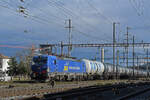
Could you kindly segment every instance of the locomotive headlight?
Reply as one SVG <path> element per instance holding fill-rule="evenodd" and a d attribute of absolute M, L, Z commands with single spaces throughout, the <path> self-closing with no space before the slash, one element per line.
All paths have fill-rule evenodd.
<path fill-rule="evenodd" d="M 47 72 L 51 71 L 50 70 L 49 66 L 48 68 L 47 66 Z"/>
<path fill-rule="evenodd" d="M 34 65 L 36 63 L 32 61 L 31 64 Z"/>
<path fill-rule="evenodd" d="M 36 75 L 37 74 L 33 73 L 33 77 L 36 77 Z"/>

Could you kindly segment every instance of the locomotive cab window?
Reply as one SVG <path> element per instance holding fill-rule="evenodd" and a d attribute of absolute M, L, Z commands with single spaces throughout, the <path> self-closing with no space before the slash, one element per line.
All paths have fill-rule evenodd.
<path fill-rule="evenodd" d="M 47 63 L 47 57 L 43 57 L 42 61 L 43 63 Z"/>
<path fill-rule="evenodd" d="M 54 62 L 55 66 L 57 62 L 56 61 L 55 59 Z"/>
<path fill-rule="evenodd" d="M 34 57 L 33 60 L 34 63 L 41 64 L 46 64 L 47 62 L 47 57 L 43 57 L 39 56 L 38 57 Z"/>

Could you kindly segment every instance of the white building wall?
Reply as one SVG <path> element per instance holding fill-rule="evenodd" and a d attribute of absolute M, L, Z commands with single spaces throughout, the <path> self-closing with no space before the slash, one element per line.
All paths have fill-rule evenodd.
<path fill-rule="evenodd" d="M 9 67 L 8 63 L 10 59 L 2 59 L 2 71 L 4 72 L 8 71 L 8 67 Z"/>
<path fill-rule="evenodd" d="M 5 73 L 8 71 L 8 67 L 9 67 L 8 63 L 10 60 L 11 59 L 2 58 L 4 59 L 0 59 L 0 71 L 4 72 L 0 78 L 0 81 L 10 81 L 11 79 L 11 77 L 7 75 L 9 74 Z M 3 75 L 4 75 L 4 76 L 3 77 Z"/>

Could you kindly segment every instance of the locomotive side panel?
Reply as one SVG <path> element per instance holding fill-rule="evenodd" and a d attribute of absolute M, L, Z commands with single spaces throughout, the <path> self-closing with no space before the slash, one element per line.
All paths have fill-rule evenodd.
<path fill-rule="evenodd" d="M 64 60 L 58 59 L 57 61 L 57 65 L 56 65 L 58 69 L 58 72 L 62 72 L 73 73 L 84 73 L 86 70 L 84 64 L 82 62 L 78 62 L 69 60 Z"/>

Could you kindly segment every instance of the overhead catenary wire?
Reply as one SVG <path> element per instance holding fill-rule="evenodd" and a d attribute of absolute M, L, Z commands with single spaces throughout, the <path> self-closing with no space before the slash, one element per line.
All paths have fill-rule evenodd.
<path fill-rule="evenodd" d="M 39 15 L 37 16 L 37 15 L 34 15 L 32 14 L 32 17 L 35 17 L 39 19 L 39 18 L 42 19 L 43 21 L 45 21 L 45 22 L 51 22 L 51 23 L 55 23 L 57 24 L 63 26 L 62 24 L 58 23 L 58 21 L 54 21 L 54 20 L 52 21 L 50 21 L 48 17 L 52 17 L 53 16 L 54 18 L 57 18 L 57 19 L 62 19 L 59 17 L 55 15 L 51 14 L 50 16 L 48 16 L 48 13 L 47 12 L 45 12 L 45 10 L 43 10 L 42 8 L 38 8 L 38 7 L 33 7 L 36 8 L 37 11 L 41 12 L 41 13 L 45 14 L 43 19 L 43 17 L 39 17 Z M 26 8 L 26 10 L 29 10 Z M 45 15 L 47 15 L 45 16 Z M 47 18 L 46 17 L 47 16 Z M 63 20 L 65 20 L 63 19 Z M 32 1 L 32 0 L 31 0 Z M 30 15 L 31 15 L 31 14 Z"/>
<path fill-rule="evenodd" d="M 106 19 L 109 24 L 112 24 L 114 21 L 106 16 L 101 12 L 94 6 L 93 5 L 91 2 L 91 0 L 86 0 L 86 1 L 90 7 L 96 11 L 99 16 L 101 16 Z"/>
<path fill-rule="evenodd" d="M 32 17 L 29 19 L 31 19 L 39 23 L 47 25 L 47 23 L 48 21 L 44 19 L 39 18 L 39 17 L 27 14 L 25 14 L 29 17 Z M 1 7 L 6 8 L 10 10 L 16 15 L 20 15 L 23 16 L 21 14 L 17 14 L 19 13 L 17 12 L 13 9 L 9 8 L 11 7 L 0 5 Z M 45 22 L 46 22 L 46 23 L 45 24 Z"/>
<path fill-rule="evenodd" d="M 134 10 L 135 10 L 138 15 L 138 17 L 141 22 L 141 23 L 137 25 L 144 25 L 142 26 L 144 27 L 138 26 L 134 27 L 135 28 L 139 30 L 143 30 L 149 32 L 150 32 L 148 29 L 149 25 L 147 20 L 145 24 L 144 11 L 144 0 L 129 0 L 129 2 Z M 147 29 L 143 29 L 141 28 L 146 27 L 147 27 Z"/>
<path fill-rule="evenodd" d="M 7 6 L 11 4 L 10 2 L 9 4 L 9 2 L 5 0 L 1 0 L 0 2 L 3 3 L 7 4 Z M 13 5 L 12 4 L 12 6 L 13 6 Z"/>
<path fill-rule="evenodd" d="M 11 3 L 12 1 L 14 5 L 18 7 L 19 6 L 18 3 L 15 3 L 19 1 L 20 0 L 10 0 Z"/>
<path fill-rule="evenodd" d="M 139 16 L 143 15 L 144 5 L 144 1 L 142 0 L 135 0 L 137 1 L 133 0 L 129 0 L 129 2 L 134 10 L 135 10 L 138 16 Z M 138 3 L 139 3 L 139 4 L 138 5 Z"/>
<path fill-rule="evenodd" d="M 14 14 L 18 16 L 26 17 L 25 16 L 25 15 L 28 16 L 28 14 L 19 14 L 19 11 L 16 10 L 10 7 L 6 6 L 0 4 L 0 7 L 5 8 L 9 10 Z M 40 23 L 44 24 L 41 22 L 40 22 Z M 34 20 L 36 19 L 31 19 Z M 33 16 L 32 15 L 32 17 L 33 17 Z M 38 21 L 38 23 L 39 23 L 39 22 Z"/>
<path fill-rule="evenodd" d="M 17 6 L 11 5 L 13 4 L 5 0 L 1 0 L 0 2 L 4 4 L 7 4 L 2 6 L 7 6 L 11 8 L 12 9 Z"/>
<path fill-rule="evenodd" d="M 36 18 L 40 19 L 37 17 L 36 17 Z M 80 34 L 81 32 L 82 31 L 79 32 Z M 36 16 L 31 16 L 34 17 Z M 86 36 L 88 36 L 87 34 Z M 83 33 L 84 32 L 82 32 L 82 33 Z M 84 33 L 84 35 L 85 35 L 85 34 Z M 91 37 L 92 37 L 92 36 L 91 35 Z M 93 37 L 94 37 L 94 36 L 93 35 Z M 95 36 L 95 38 L 96 38 L 96 37 Z"/>
<path fill-rule="evenodd" d="M 32 16 L 28 10 L 28 13 L 19 13 L 18 11 L 8 8 L 10 7 L 4 6 L 6 7 L 2 6 L 4 8 L 6 8 L 12 11 L 13 13 L 13 14 L 21 16 L 24 16 L 22 17 L 27 16 L 25 18 L 30 20 L 34 20 L 33 21 L 38 23 L 43 24 L 46 26 L 50 25 L 51 24 L 52 26 L 52 22 L 50 20 L 46 19 L 45 20 L 45 16 L 44 18 L 42 17 L 37 16 L 33 15 Z M 64 26 L 59 23 L 59 26 L 60 24 L 62 29 Z M 27 12 L 27 9 L 26 10 Z M 56 31 L 57 31 L 57 30 L 56 29 Z"/>
<path fill-rule="evenodd" d="M 100 17 L 104 17 L 102 18 L 106 19 L 106 20 L 111 26 L 112 24 L 114 21 L 110 18 L 106 16 L 101 12 L 99 12 L 101 11 L 97 9 L 91 2 L 92 1 L 86 0 L 87 3 L 89 7 L 90 7 L 95 11 L 96 11 L 98 16 Z M 104 36 L 105 34 L 105 36 L 109 33 L 105 33 L 100 30 L 97 31 L 103 33 Z M 107 38 L 111 39 L 111 37 L 107 36 Z"/>
<path fill-rule="evenodd" d="M 77 32 L 89 38 L 95 39 L 99 41 L 103 41 L 104 42 L 101 38 L 93 36 L 89 34 L 87 34 L 79 30 L 74 29 L 73 31 Z M 109 41 L 105 39 L 106 43 L 107 42 Z"/>
<path fill-rule="evenodd" d="M 61 8 L 62 11 L 62 8 L 65 12 L 71 16 L 79 19 L 84 23 L 85 23 L 86 26 L 93 30 L 95 30 L 93 31 L 100 29 L 96 27 L 90 24 L 89 23 L 89 22 L 85 21 L 87 20 L 84 20 L 83 16 L 79 16 L 81 15 L 74 12 L 70 10 L 72 9 L 69 9 L 63 6 L 61 2 L 60 4 L 60 1 L 56 2 L 57 1 L 54 1 L 51 0 L 51 4 L 53 2 L 53 4 L 57 4 L 57 6 L 55 6 Z M 50 0 L 46 0 L 49 2 L 50 2 Z M 58 4 L 58 2 L 59 2 L 59 3 Z M 71 14 L 72 15 L 70 15 L 70 14 Z M 89 26 L 87 26 L 87 25 L 88 25 Z M 94 33 L 95 33 L 95 32 L 94 31 Z"/>
<path fill-rule="evenodd" d="M 24 15 L 20 14 L 15 10 L 8 7 L 9 6 L 0 5 L 0 7 L 8 9 L 14 14 L 18 16 L 24 17 Z M 34 18 L 30 18 L 33 20 L 41 24 L 41 23 L 44 24 L 46 23 L 44 22 L 44 23 L 38 20 L 38 21 Z M 33 17 L 33 16 L 32 15 L 32 17 Z M 47 25 L 48 24 L 46 24 L 46 25 Z"/>
<path fill-rule="evenodd" d="M 65 8 L 61 6 L 57 3 L 55 1 L 49 0 L 51 1 L 47 0 L 49 6 L 52 6 L 58 8 L 59 10 L 63 10 L 64 13 L 65 11 L 65 16 L 67 17 L 71 16 L 72 17 L 74 16 L 69 12 L 71 11 L 66 11 L 66 8 Z"/>
<path fill-rule="evenodd" d="M 47 16 L 47 18 L 50 17 L 54 16 L 52 17 L 55 18 L 65 20 L 65 18 L 60 17 L 53 14 L 52 13 L 49 17 L 46 11 L 40 8 L 36 8 L 40 10 L 39 11 Z"/>
<path fill-rule="evenodd" d="M 27 14 L 25 16 L 27 17 L 24 17 L 24 14 L 20 13 L 19 12 L 15 10 L 10 8 L 7 6 L 0 5 L 0 7 L 5 8 L 11 11 L 10 13 L 15 14 L 13 15 L 19 16 L 26 19 L 31 20 L 34 22 L 35 22 L 42 25 L 47 26 L 53 23 L 49 22 L 48 22 L 40 18 L 39 18 L 36 16 L 31 15 Z M 56 29 L 55 31 L 57 31 Z M 62 27 L 62 26 L 61 25 L 61 27 Z"/>
<path fill-rule="evenodd" d="M 22 16 L 26 18 L 28 18 L 37 22 L 41 24 L 46 24 L 44 25 L 48 24 L 52 24 L 50 23 L 52 22 L 47 19 L 44 18 L 46 17 L 42 18 L 36 15 L 30 14 L 30 12 L 23 14 L 16 14 L 18 13 L 16 9 L 11 9 L 13 12 L 14 13 L 17 15 L 21 15 Z M 10 9 L 10 7 L 5 6 L 5 8 Z M 27 11 L 27 7 L 25 10 Z M 60 25 L 63 26 L 64 28 L 64 25 Z M 74 15 L 74 14 L 72 15 L 73 17 Z M 13 8 L 12 6 L 11 8 Z M 77 17 L 79 17 L 78 15 Z M 83 31 L 82 33 L 84 33 Z M 9 6 L 10 6 L 10 5 L 9 4 Z M 3 7 L 4 7 L 4 6 L 3 5 Z M 40 8 L 40 10 L 41 10 L 41 9 Z M 70 13 L 71 13 L 71 12 L 70 11 Z M 75 15 L 76 15 L 77 14 L 75 14 Z M 25 16 L 26 16 L 27 17 L 25 17 Z M 58 23 L 57 22 L 57 24 L 58 24 Z M 60 23 L 59 22 L 59 24 L 60 24 Z M 81 31 L 80 32 L 81 34 Z M 93 35 L 93 37 L 94 37 L 94 36 Z"/>
<path fill-rule="evenodd" d="M 87 32 L 83 32 L 83 34 L 80 32 L 83 35 L 89 38 L 91 37 L 92 39 L 96 39 L 96 40 L 103 41 L 104 42 L 105 41 L 105 42 L 109 42 L 110 39 L 111 39 L 111 37 L 107 36 L 108 33 L 105 33 L 100 30 L 97 30 L 97 32 L 101 33 L 101 37 L 94 36 L 90 34 L 88 35 Z M 82 6 L 83 7 L 82 5 L 83 5 L 84 2 L 82 2 L 79 0 L 77 5 L 78 5 L 78 7 L 77 7 L 79 11 L 78 12 L 81 12 L 83 9 L 80 9 L 80 6 Z M 104 39 L 105 36 L 107 39 Z M 92 33 L 92 32 L 89 32 Z M 79 5 L 81 5 L 79 6 Z M 106 34 L 104 35 L 104 34 Z M 83 1 L 83 0 L 82 0 Z M 87 2 L 87 1 L 86 1 Z M 81 15 L 81 14 L 80 14 Z M 80 25 L 81 26 L 81 25 Z M 99 28 L 98 28 L 99 29 Z M 103 37 L 103 38 L 102 37 Z"/>
<path fill-rule="evenodd" d="M 29 18 L 41 24 L 42 22 L 42 24 L 46 24 L 47 25 L 48 24 L 55 23 L 57 22 L 49 21 L 48 19 L 42 18 L 38 16 L 27 13 L 23 13 L 19 14 L 16 13 L 20 13 L 18 9 L 18 11 L 14 9 L 7 6 L 0 5 L 1 7 L 6 8 L 12 11 L 14 11 L 12 12 L 16 14 L 16 15 L 20 15 L 26 18 Z M 56 23 L 59 25 L 60 25 L 60 23 Z M 27 8 L 24 10 L 27 11 Z M 61 26 L 63 26 L 62 24 Z"/>
<path fill-rule="evenodd" d="M 24 4 L 25 7 L 28 7 L 32 1 L 33 0 L 28 0 L 21 2 L 23 1 L 19 0 L 20 2 Z"/>
<path fill-rule="evenodd" d="M 64 9 L 62 10 L 66 12 L 64 13 L 71 15 L 69 16 L 73 16 L 77 18 L 82 19 L 80 20 L 86 24 L 87 27 L 87 25 L 95 31 L 96 30 L 100 28 L 97 28 L 85 21 L 82 17 L 83 16 L 78 15 L 80 14 L 75 13 L 69 9 L 65 7 L 62 7 L 64 6 L 60 4 L 62 4 L 59 0 L 58 2 L 54 1 L 50 0 L 52 1 L 47 0 L 48 2 L 54 5 L 55 4 L 57 4 L 57 6 L 55 5 L 57 7 L 61 9 L 61 10 Z M 79 26 L 81 26 L 80 24 Z M 94 31 L 93 33 L 95 33 Z M 101 33 L 103 33 L 102 31 Z M 94 27 L 91 27 L 92 26 Z"/>
<path fill-rule="evenodd" d="M 78 16 L 78 14 L 75 13 L 69 9 L 65 7 L 63 7 L 62 3 L 60 1 L 56 2 L 56 1 L 53 1 L 51 0 L 51 1 L 47 0 L 49 2 L 49 4 L 51 4 L 50 6 L 52 6 L 52 5 L 60 9 L 60 10 L 63 10 L 67 15 L 69 14 L 70 16 L 72 16 L 72 17 L 74 16 L 78 18 L 83 18 Z M 89 36 L 89 37 L 94 38 L 94 36 L 91 35 L 90 36 L 84 32 L 82 32 L 82 33 L 84 33 L 84 36 L 86 36 L 86 37 Z M 100 39 L 98 39 L 96 36 L 95 39 L 100 40 Z M 85 21 L 86 25 L 88 24 Z M 57 4 L 56 6 L 55 4 Z M 84 20 L 82 20 L 84 22 Z M 79 33 L 81 33 L 81 31 Z M 82 34 L 83 35 L 83 34 Z"/>

